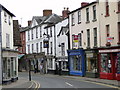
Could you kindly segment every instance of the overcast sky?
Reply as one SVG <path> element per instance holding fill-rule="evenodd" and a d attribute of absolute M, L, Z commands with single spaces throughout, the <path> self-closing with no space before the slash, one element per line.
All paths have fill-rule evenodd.
<path fill-rule="evenodd" d="M 62 11 L 64 7 L 69 7 L 70 12 L 71 11 L 76 9 L 80 7 L 81 6 L 81 2 L 91 2 L 96 0 L 0 0 L 0 4 L 1 4 L 16 16 L 14 19 L 17 20 L 19 20 L 19 24 L 23 23 L 22 24 L 22 26 L 27 26 L 27 21 L 32 19 L 32 16 L 41 16 L 44 14 L 42 13 L 44 9 L 51 9 L 54 11 L 52 12 L 58 15 L 62 15 Z"/>

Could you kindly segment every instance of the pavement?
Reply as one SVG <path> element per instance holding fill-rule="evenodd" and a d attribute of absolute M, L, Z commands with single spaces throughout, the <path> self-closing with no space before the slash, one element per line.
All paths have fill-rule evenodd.
<path fill-rule="evenodd" d="M 88 81 L 98 83 L 110 85 L 115 86 L 120 88 L 120 81 L 114 80 L 110 80 L 97 78 L 90 78 L 86 77 L 74 76 L 65 76 L 63 77 L 69 78 L 73 78 L 74 79 Z"/>
<path fill-rule="evenodd" d="M 19 79 L 17 81 L 7 85 L 2 85 L 3 90 L 6 88 L 24 88 L 28 89 L 33 88 L 40 88 L 40 83 L 36 82 L 38 81 L 32 81 L 34 80 L 30 81 L 29 80 L 25 78 L 19 77 Z M 88 81 L 98 83 L 109 85 L 118 87 L 119 89 L 120 87 L 120 81 L 114 80 L 110 80 L 95 78 L 91 78 L 76 76 L 65 76 L 61 75 L 62 77 L 70 79 L 74 79 Z M 48 75 L 52 75 L 50 74 L 45 74 Z"/>
<path fill-rule="evenodd" d="M 26 89 L 36 88 L 40 88 L 40 84 L 38 82 L 31 80 L 33 81 L 29 81 L 28 79 L 20 77 L 17 81 L 6 85 L 2 85 L 2 90 L 7 90 L 5 89 L 14 88 L 12 89 L 17 88 L 19 89 L 20 88 L 27 90 Z"/>

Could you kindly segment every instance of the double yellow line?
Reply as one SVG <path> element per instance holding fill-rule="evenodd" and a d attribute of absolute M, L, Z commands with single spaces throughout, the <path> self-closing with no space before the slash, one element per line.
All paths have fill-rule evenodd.
<path fill-rule="evenodd" d="M 33 88 L 33 84 L 35 84 L 34 90 L 38 90 L 40 87 L 40 83 L 36 81 L 32 81 L 34 80 L 30 81 L 33 83 L 27 88 L 30 88 L 28 89 Z"/>
<path fill-rule="evenodd" d="M 34 90 L 38 90 L 40 87 L 40 83 L 36 81 L 32 81 L 35 83 L 35 87 Z"/>

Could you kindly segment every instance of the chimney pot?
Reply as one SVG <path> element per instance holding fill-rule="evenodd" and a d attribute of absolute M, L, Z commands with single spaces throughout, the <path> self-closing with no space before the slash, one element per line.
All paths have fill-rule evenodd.
<path fill-rule="evenodd" d="M 52 10 L 46 9 L 44 10 L 43 11 L 43 16 L 47 16 L 52 15 Z"/>
<path fill-rule="evenodd" d="M 89 4 L 88 2 L 82 2 L 81 5 L 81 7 L 83 7 Z"/>
<path fill-rule="evenodd" d="M 30 26 L 32 21 L 30 19 L 28 22 L 28 26 Z"/>

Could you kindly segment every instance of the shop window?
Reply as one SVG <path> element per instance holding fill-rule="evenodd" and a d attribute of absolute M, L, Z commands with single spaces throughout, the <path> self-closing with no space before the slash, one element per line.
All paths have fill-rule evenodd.
<path fill-rule="evenodd" d="M 49 59 L 49 68 L 53 69 L 52 68 L 52 64 L 53 66 L 52 59 Z"/>
<path fill-rule="evenodd" d="M 87 72 L 89 72 L 96 73 L 97 71 L 97 57 L 96 59 L 97 55 L 98 54 L 91 53 L 87 53 L 86 55 L 87 67 Z"/>
<path fill-rule="evenodd" d="M 68 62 L 67 61 L 63 61 L 63 65 L 62 63 L 63 67 L 62 65 L 63 68 L 61 69 L 66 70 L 68 70 Z"/>
<path fill-rule="evenodd" d="M 107 73 L 111 73 L 112 72 L 111 67 L 112 67 L 111 58 L 110 54 L 101 54 L 101 72 Z"/>
<path fill-rule="evenodd" d="M 7 58 L 3 58 L 3 79 L 7 79 Z"/>
<path fill-rule="evenodd" d="M 117 73 L 120 74 L 120 53 L 118 53 L 117 56 Z"/>
<path fill-rule="evenodd" d="M 11 76 L 10 64 L 10 59 L 8 59 L 8 63 L 7 66 L 8 64 L 7 68 L 8 66 L 7 70 L 8 68 L 7 72 L 8 70 L 7 75 L 9 79 Z"/>
<path fill-rule="evenodd" d="M 75 55 L 77 56 L 71 56 L 72 59 L 70 60 L 73 60 L 73 68 L 72 69 L 76 71 L 82 71 L 82 59 L 80 55 Z"/>

